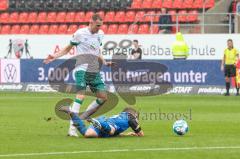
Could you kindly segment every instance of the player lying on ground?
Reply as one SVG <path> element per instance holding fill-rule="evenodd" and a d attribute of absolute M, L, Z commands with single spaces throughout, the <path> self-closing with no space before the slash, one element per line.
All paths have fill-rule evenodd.
<path fill-rule="evenodd" d="M 130 107 L 126 107 L 120 114 L 116 115 L 114 115 L 108 118 L 104 116 L 95 119 L 93 118 L 89 120 L 92 124 L 88 127 L 86 127 L 83 120 L 79 118 L 78 114 L 70 111 L 68 106 L 63 106 L 59 108 L 59 111 L 65 112 L 65 113 L 69 114 L 74 124 L 74 125 L 81 134 L 85 137 L 89 138 L 106 137 L 111 137 L 120 135 L 123 136 L 144 136 L 144 134 L 138 122 L 139 113 L 134 109 Z M 130 126 L 134 132 L 131 132 L 127 134 L 120 134 L 122 133 L 128 129 Z"/>

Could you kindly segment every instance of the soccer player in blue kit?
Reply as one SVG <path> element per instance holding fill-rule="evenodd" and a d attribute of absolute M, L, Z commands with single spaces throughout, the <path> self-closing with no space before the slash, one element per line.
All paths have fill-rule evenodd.
<path fill-rule="evenodd" d="M 93 118 L 90 119 L 91 125 L 87 127 L 82 119 L 79 118 L 78 114 L 75 113 L 70 111 L 69 107 L 65 106 L 59 107 L 59 111 L 65 112 L 65 113 L 69 114 L 74 124 L 73 124 L 81 134 L 85 137 L 90 138 L 105 137 L 124 136 L 144 136 L 144 134 L 139 124 L 138 120 L 139 114 L 136 110 L 131 107 L 126 107 L 122 112 L 117 115 L 114 115 L 110 117 L 101 116 L 95 119 Z M 134 131 L 127 134 L 121 134 L 125 131 L 130 127 Z"/>

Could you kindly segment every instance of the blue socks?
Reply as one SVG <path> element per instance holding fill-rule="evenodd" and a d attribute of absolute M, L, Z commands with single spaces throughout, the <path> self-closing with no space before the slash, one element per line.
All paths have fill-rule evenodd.
<path fill-rule="evenodd" d="M 79 114 L 71 113 L 71 117 L 74 125 L 84 137 L 85 134 L 87 129 L 83 121 L 83 120 L 80 119 L 78 115 Z"/>

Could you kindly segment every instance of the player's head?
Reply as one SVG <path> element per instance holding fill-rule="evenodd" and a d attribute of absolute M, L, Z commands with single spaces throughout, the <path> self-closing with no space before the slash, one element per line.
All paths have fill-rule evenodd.
<path fill-rule="evenodd" d="M 228 48 L 233 48 L 233 40 L 232 39 L 228 39 L 227 42 Z"/>
<path fill-rule="evenodd" d="M 97 33 L 101 27 L 103 23 L 103 20 L 99 14 L 93 14 L 93 15 L 90 20 L 89 26 L 92 33 Z"/>
<path fill-rule="evenodd" d="M 138 40 L 133 40 L 133 43 L 134 47 L 138 47 Z"/>
<path fill-rule="evenodd" d="M 167 13 L 167 9 L 165 8 L 161 8 L 161 14 L 166 14 Z"/>
<path fill-rule="evenodd" d="M 139 112 L 133 108 L 128 106 L 124 108 L 122 112 L 126 112 L 131 114 L 137 118 L 139 118 Z"/>

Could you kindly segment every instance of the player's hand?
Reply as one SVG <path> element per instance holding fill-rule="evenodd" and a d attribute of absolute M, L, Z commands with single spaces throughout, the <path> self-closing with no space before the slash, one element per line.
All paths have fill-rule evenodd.
<path fill-rule="evenodd" d="M 224 71 L 224 67 L 225 66 L 221 65 L 221 71 Z"/>
<path fill-rule="evenodd" d="M 139 131 L 141 132 L 137 133 L 137 136 L 141 136 L 139 137 L 143 136 L 144 136 L 144 135 L 143 131 Z"/>
<path fill-rule="evenodd" d="M 113 67 L 116 66 L 116 63 L 114 62 L 106 62 L 105 65 L 109 67 Z"/>
<path fill-rule="evenodd" d="M 127 136 L 139 136 L 137 134 L 133 132 L 129 132 L 128 134 L 127 132 Z"/>
<path fill-rule="evenodd" d="M 55 60 L 54 56 L 50 55 L 47 55 L 49 56 L 45 59 L 44 59 L 43 63 L 45 64 L 49 64 L 51 62 Z"/>

